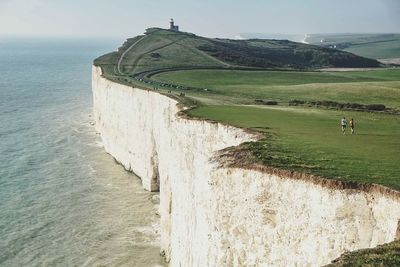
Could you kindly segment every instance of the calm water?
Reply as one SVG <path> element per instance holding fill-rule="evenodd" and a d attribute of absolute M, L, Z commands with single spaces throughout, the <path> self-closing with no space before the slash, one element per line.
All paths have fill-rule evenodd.
<path fill-rule="evenodd" d="M 159 266 L 163 262 L 159 254 L 155 195 L 142 190 L 140 180 L 127 172 L 102 150 L 100 139 L 91 124 L 91 62 L 96 56 L 116 48 L 122 41 L 86 40 L 0 40 L 0 266 Z"/>

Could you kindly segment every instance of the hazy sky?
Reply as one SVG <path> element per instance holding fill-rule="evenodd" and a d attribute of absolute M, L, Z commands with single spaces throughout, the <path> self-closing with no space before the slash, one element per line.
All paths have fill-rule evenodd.
<path fill-rule="evenodd" d="M 172 0 L 168 1 L 154 0 L 141 1 L 137 0 L 0 0 L 0 35 L 70 36 L 105 37 L 115 37 L 124 38 L 142 33 L 145 28 L 153 26 L 160 27 L 168 27 L 169 18 L 173 17 L 182 30 L 206 36 L 233 37 L 239 33 L 281 33 L 300 34 L 311 33 L 382 32 L 400 32 L 400 0 L 265 0 Z"/>

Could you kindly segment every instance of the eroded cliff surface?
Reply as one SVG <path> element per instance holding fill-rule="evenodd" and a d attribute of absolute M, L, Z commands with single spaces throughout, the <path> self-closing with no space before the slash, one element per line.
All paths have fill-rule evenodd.
<path fill-rule="evenodd" d="M 93 91 L 96 126 L 101 135 L 105 149 L 109 153 L 128 170 L 135 172 L 142 180 L 145 190 L 160 190 L 161 246 L 171 266 L 319 266 L 328 263 L 346 251 L 371 247 L 394 240 L 400 216 L 399 198 L 381 192 L 352 189 L 337 189 L 308 181 L 269 173 L 264 171 L 220 166 L 212 160 L 216 152 L 224 148 L 252 140 L 253 136 L 240 129 L 216 123 L 188 119 L 178 116 L 179 109 L 175 100 L 156 92 L 137 89 L 112 82 L 102 77 L 100 68 L 93 67 Z"/>

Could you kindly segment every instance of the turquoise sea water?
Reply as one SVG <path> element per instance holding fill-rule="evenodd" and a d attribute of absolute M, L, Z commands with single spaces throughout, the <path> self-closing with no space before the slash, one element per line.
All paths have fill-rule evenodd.
<path fill-rule="evenodd" d="M 156 207 L 154 194 L 142 190 L 140 180 L 126 171 L 104 152 L 98 135 L 91 124 L 91 62 L 97 56 L 116 48 L 122 40 L 46 40 L 0 39 L 0 266 L 153 266 L 162 265 L 162 259 L 159 255 Z"/>

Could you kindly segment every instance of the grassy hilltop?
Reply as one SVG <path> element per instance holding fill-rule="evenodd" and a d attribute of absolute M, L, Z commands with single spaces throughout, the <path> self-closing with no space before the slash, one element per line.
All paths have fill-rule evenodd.
<path fill-rule="evenodd" d="M 257 142 L 242 145 L 242 149 L 249 151 L 255 161 L 274 167 L 320 175 L 329 178 L 366 183 L 376 183 L 400 189 L 400 170 L 398 164 L 398 156 L 400 149 L 400 70 L 380 68 L 367 71 L 335 72 L 317 71 L 322 67 L 377 67 L 381 65 L 376 61 L 333 49 L 280 40 L 236 40 L 204 38 L 192 34 L 152 28 L 147 30 L 145 35 L 128 39 L 119 50 L 97 58 L 94 64 L 102 67 L 104 76 L 114 81 L 144 88 L 156 89 L 195 107 L 186 113 L 191 116 L 225 122 L 236 126 L 250 129 L 263 133 L 265 137 Z M 356 119 L 356 134 L 342 136 L 339 124 L 342 116 Z"/>
<path fill-rule="evenodd" d="M 309 45 L 283 40 L 263 40 L 259 39 L 241 40 L 217 39 L 201 37 L 190 33 L 176 32 L 154 28 L 146 30 L 145 35 L 128 39 L 118 51 L 107 54 L 95 60 L 95 64 L 103 65 L 108 75 L 118 74 L 137 75 L 144 72 L 149 72 L 166 69 L 193 68 L 247 68 L 251 69 L 282 68 L 300 68 L 304 69 L 326 67 L 379 67 L 379 62 L 349 53 L 322 47 Z M 124 59 L 120 63 L 118 69 L 113 68 L 125 51 Z"/>

